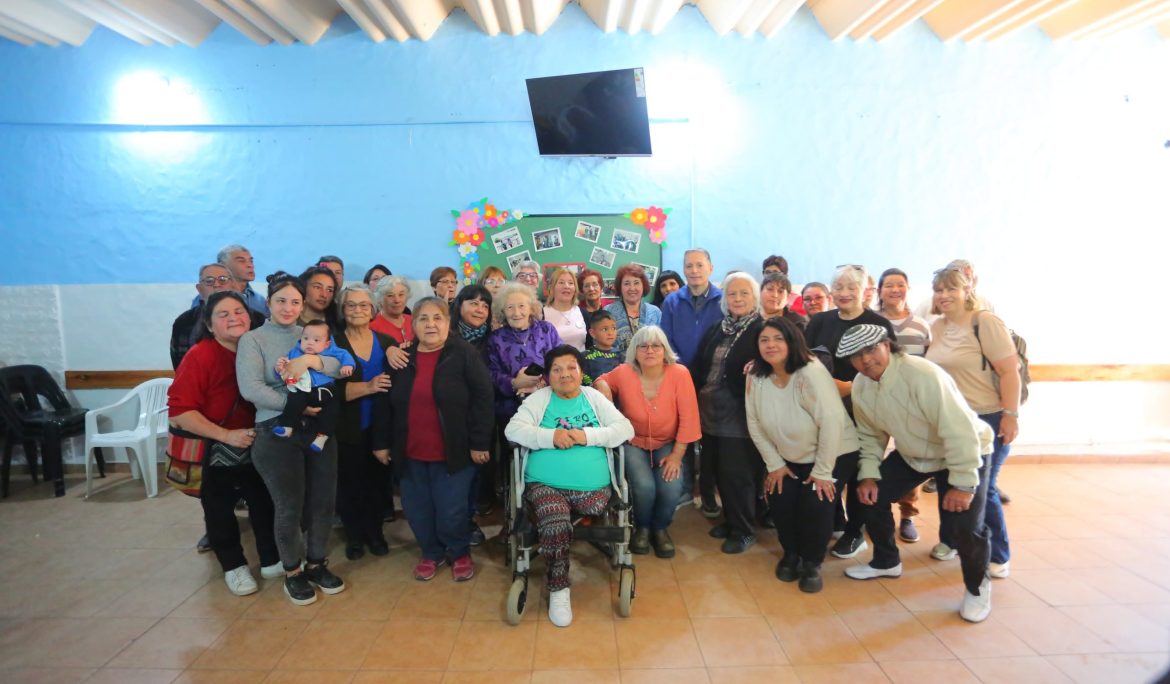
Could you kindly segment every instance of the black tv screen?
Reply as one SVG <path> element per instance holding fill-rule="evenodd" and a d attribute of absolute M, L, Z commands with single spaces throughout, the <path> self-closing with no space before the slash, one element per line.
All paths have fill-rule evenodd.
<path fill-rule="evenodd" d="M 540 156 L 651 156 L 651 147 L 643 68 L 626 69 L 530 79 L 526 81 Z"/>

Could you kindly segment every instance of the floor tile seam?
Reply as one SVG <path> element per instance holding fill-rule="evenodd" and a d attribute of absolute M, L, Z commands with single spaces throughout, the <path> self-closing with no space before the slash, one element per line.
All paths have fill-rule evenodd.
<path fill-rule="evenodd" d="M 723 619 L 737 620 L 738 619 L 751 619 L 758 616 L 735 616 L 731 617 L 718 617 L 714 618 L 708 617 L 700 618 L 690 617 L 691 626 L 699 651 L 700 658 L 706 668 L 734 667 L 736 666 L 726 666 L 712 665 L 708 663 L 706 654 L 703 648 L 702 640 L 698 636 L 698 632 L 694 623 L 696 619 L 702 620 Z M 792 664 L 779 638 L 776 634 L 766 616 L 762 614 L 757 617 L 764 622 L 773 641 L 780 650 L 781 654 L 785 661 L 782 665 L 790 665 Z"/>
<path fill-rule="evenodd" d="M 309 620 L 290 620 L 286 619 L 279 621 L 286 622 L 297 622 L 301 623 L 301 629 L 295 634 L 290 636 L 289 642 L 280 651 L 276 657 L 273 666 L 266 668 L 227 668 L 205 667 L 190 667 L 186 669 L 211 670 L 220 670 L 229 669 L 245 671 L 254 671 L 266 669 L 270 673 L 275 667 L 285 656 L 296 642 L 304 633 L 308 628 Z M 274 620 L 245 619 L 242 615 L 228 628 L 233 627 L 238 623 L 246 621 L 249 622 L 255 621 L 259 622 L 272 621 Z M 217 642 L 221 639 L 226 630 L 209 646 L 198 656 L 201 657 Z"/>
<path fill-rule="evenodd" d="M 884 662 L 866 645 L 857 632 L 842 615 L 841 621 L 854 639 L 874 662 L 879 663 Z M 923 624 L 913 612 L 906 608 L 906 612 L 913 616 L 914 622 L 924 629 L 928 635 L 936 641 L 946 652 L 951 654 L 953 659 L 958 659 L 958 656 L 936 635 L 927 626 Z M 931 660 L 950 660 L 948 659 L 928 659 Z"/>
<path fill-rule="evenodd" d="M 100 665 L 96 666 L 97 669 L 102 669 L 125 651 L 130 648 L 144 635 L 159 624 L 164 618 L 153 618 L 154 622 L 135 637 L 131 639 L 120 649 L 111 655 Z M 127 619 L 153 619 L 149 617 L 145 618 L 124 618 Z M 94 619 L 101 619 L 99 618 L 91 618 Z"/>

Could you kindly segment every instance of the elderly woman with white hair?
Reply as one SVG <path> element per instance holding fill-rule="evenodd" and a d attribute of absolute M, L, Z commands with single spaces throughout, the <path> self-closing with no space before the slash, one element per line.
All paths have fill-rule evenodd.
<path fill-rule="evenodd" d="M 528 396 L 545 385 L 544 354 L 561 343 L 557 330 L 551 323 L 537 319 L 537 314 L 542 308 L 532 287 L 518 281 L 504 285 L 492 302 L 493 316 L 503 324 L 490 334 L 487 345 L 488 368 L 491 374 L 496 396 L 496 413 L 502 427 L 515 413 L 521 402 Z"/>
<path fill-rule="evenodd" d="M 722 552 L 731 554 L 741 553 L 755 543 L 753 522 L 758 518 L 756 509 L 763 485 L 763 463 L 748 431 L 745 405 L 746 365 L 755 355 L 755 336 L 761 325 L 759 285 L 752 276 L 744 272 L 733 272 L 724 279 L 720 304 L 724 317 L 707 330 L 698 346 L 692 373 L 697 392 L 702 432 L 701 468 L 712 468 L 723 505 L 725 521 L 710 530 L 710 536 L 723 539 Z"/>
<path fill-rule="evenodd" d="M 391 337 L 399 344 L 405 344 L 414 340 L 411 314 L 407 310 L 407 305 L 411 292 L 408 279 L 402 276 L 391 275 L 381 278 L 374 293 L 374 303 L 379 312 L 370 323 L 369 328 L 375 332 Z"/>
<path fill-rule="evenodd" d="M 857 371 L 848 363 L 833 360 L 833 356 L 843 335 L 852 326 L 863 324 L 877 325 L 887 330 L 891 339 L 895 338 L 895 332 L 889 320 L 866 307 L 864 299 L 869 277 L 863 265 L 840 265 L 834 273 L 830 284 L 832 299 L 837 308 L 813 315 L 804 333 L 809 348 L 827 363 L 847 412 L 853 417 L 850 393 Z M 831 551 L 837 558 L 852 558 L 868 548 L 862 533 L 865 514 L 856 495 L 858 462 L 857 454 L 845 454 L 837 459 L 833 474 L 839 488 L 845 488 L 844 495 L 838 497 L 836 506 L 835 535 L 839 533 L 839 538 Z"/>
<path fill-rule="evenodd" d="M 672 558 L 675 554 L 675 546 L 668 532 L 678 503 L 685 489 L 682 462 L 687 446 L 700 438 L 699 411 L 693 382 L 688 371 L 671 348 L 662 329 L 656 326 L 646 326 L 632 335 L 624 364 L 595 380 L 595 387 L 613 401 L 634 427 L 635 435 L 626 446 L 626 470 L 633 494 L 635 533 L 630 544 L 631 553 L 648 554 L 652 543 L 657 558 Z"/>

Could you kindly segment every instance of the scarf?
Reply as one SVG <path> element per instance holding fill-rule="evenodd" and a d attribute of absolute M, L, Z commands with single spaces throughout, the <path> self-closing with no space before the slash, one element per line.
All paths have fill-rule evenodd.
<path fill-rule="evenodd" d="M 757 311 L 736 320 L 729 315 L 725 316 L 721 322 L 721 329 L 724 334 L 731 338 L 731 347 L 735 344 L 748 326 L 759 318 L 761 314 Z"/>
<path fill-rule="evenodd" d="M 457 322 L 461 338 L 470 343 L 474 343 L 487 335 L 490 330 L 490 322 L 486 322 L 482 325 L 474 328 L 468 325 L 461 319 Z"/>

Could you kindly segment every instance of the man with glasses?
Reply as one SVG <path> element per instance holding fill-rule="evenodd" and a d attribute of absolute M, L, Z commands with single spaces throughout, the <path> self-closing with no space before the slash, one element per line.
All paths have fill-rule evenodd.
<path fill-rule="evenodd" d="M 932 476 L 938 482 L 940 525 L 948 529 L 957 547 L 966 591 L 959 612 L 964 621 L 982 622 L 991 611 L 991 587 L 987 573 L 990 556 L 990 532 L 984 517 L 994 435 L 991 428 L 970 408 L 950 376 L 942 368 L 922 358 L 906 355 L 882 325 L 860 324 L 849 328 L 839 341 L 835 356 L 843 362 L 847 360 L 857 372 L 851 391 L 860 449 L 858 497 L 865 510 L 866 525 L 874 545 L 873 559 L 867 564 L 846 567 L 845 575 L 858 580 L 901 576 L 902 570 L 891 505 Z M 883 454 L 892 436 L 897 447 L 883 461 Z"/>
<path fill-rule="evenodd" d="M 265 296 L 253 290 L 250 283 L 255 280 L 255 270 L 253 258 L 249 250 L 242 245 L 234 244 L 223 247 L 217 254 L 217 263 L 227 269 L 232 277 L 242 285 L 237 291 L 242 294 L 249 309 L 259 313 L 266 317 L 269 313 Z M 198 296 L 191 303 L 192 308 L 200 307 L 205 298 Z"/>

